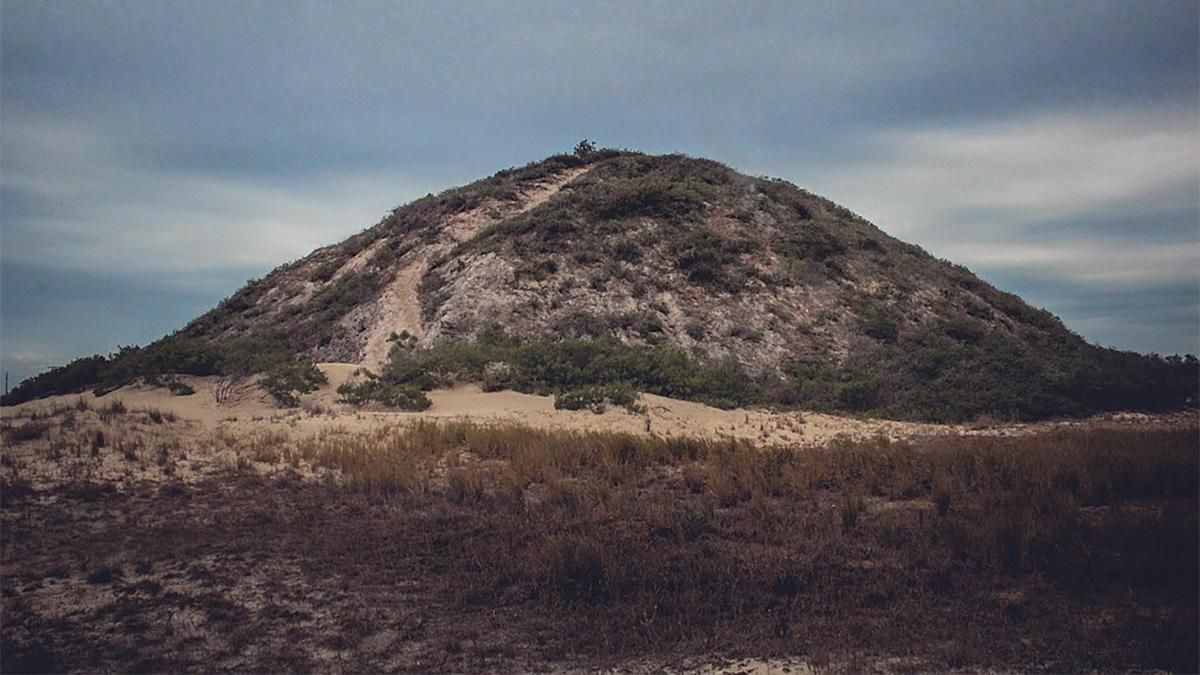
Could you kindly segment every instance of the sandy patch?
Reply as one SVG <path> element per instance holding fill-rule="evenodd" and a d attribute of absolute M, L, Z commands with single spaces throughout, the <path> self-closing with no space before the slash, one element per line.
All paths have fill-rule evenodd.
<path fill-rule="evenodd" d="M 455 244 L 470 240 L 485 228 L 503 219 L 532 209 L 545 202 L 561 191 L 563 187 L 588 170 L 589 165 L 566 171 L 523 192 L 515 202 L 490 201 L 483 206 L 453 215 L 442 226 L 439 242 L 414 255 L 384 289 L 376 303 L 377 317 L 369 330 L 362 356 L 362 365 L 377 371 L 386 361 L 391 344 L 388 339 L 391 334 L 405 331 L 419 339 L 426 333 L 422 323 L 418 293 L 421 280 L 428 269 L 430 256 L 445 253 Z M 337 274 L 359 269 L 384 242 L 381 240 L 349 261 Z"/>
<path fill-rule="evenodd" d="M 560 191 L 569 183 L 590 169 L 591 165 L 571 169 L 556 176 L 554 180 L 538 184 L 535 188 L 523 193 L 523 203 L 516 213 L 523 213 L 544 203 Z"/>
<path fill-rule="evenodd" d="M 388 339 L 391 334 L 405 331 L 419 339 L 423 333 L 418 292 L 421 280 L 428 268 L 428 260 L 423 256 L 415 259 L 397 273 L 395 277 L 385 288 L 377 304 L 380 316 L 369 332 L 363 356 L 363 365 L 377 371 L 386 362 L 391 343 Z"/>
<path fill-rule="evenodd" d="M 365 248 L 340 267 L 330 279 L 331 284 L 336 282 L 345 275 L 355 273 L 363 269 L 369 261 L 373 258 L 386 242 L 386 239 L 380 239 L 369 246 Z"/>

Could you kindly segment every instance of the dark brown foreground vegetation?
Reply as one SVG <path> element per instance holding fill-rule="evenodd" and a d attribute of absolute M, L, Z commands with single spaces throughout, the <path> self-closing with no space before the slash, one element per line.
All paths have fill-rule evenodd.
<path fill-rule="evenodd" d="M 3 489 L 3 672 L 74 670 L 464 671 L 686 663 L 695 658 L 792 656 L 837 669 L 939 670 L 978 667 L 1047 671 L 1164 669 L 1196 672 L 1198 664 L 1198 439 L 1196 431 L 1076 431 L 1008 439 L 952 438 L 912 443 L 845 443 L 818 450 L 759 449 L 731 442 L 538 432 L 526 429 L 420 424 L 416 427 L 253 448 L 253 461 L 283 467 L 269 476 L 243 468 L 224 479 L 124 489 L 84 482 L 37 493 L 12 482 Z M 309 463 L 334 470 L 323 480 L 300 480 L 291 466 Z"/>

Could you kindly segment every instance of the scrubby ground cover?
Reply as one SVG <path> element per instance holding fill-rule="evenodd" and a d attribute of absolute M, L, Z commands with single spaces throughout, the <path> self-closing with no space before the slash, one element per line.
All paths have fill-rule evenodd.
<path fill-rule="evenodd" d="M 555 394 L 563 409 L 579 409 L 608 402 L 617 406 L 634 407 L 638 393 L 646 392 L 728 408 L 759 402 L 761 391 L 753 380 L 733 362 L 707 364 L 675 346 L 634 347 L 611 340 L 535 340 L 505 334 L 497 327 L 470 341 L 448 341 L 424 349 L 399 341 L 389 351 L 389 360 L 380 375 L 346 388 L 343 398 L 353 403 L 364 392 L 366 402 L 392 398 L 416 401 L 409 409 L 423 410 L 428 405 L 419 398 L 419 392 L 460 382 L 480 382 L 485 392 L 510 389 L 526 393 Z"/>
<path fill-rule="evenodd" d="M 810 664 L 850 670 L 991 668 L 1047 671 L 1197 669 L 1198 439 L 1197 430 L 1073 430 L 1014 438 L 943 438 L 909 442 L 842 442 L 815 449 L 762 448 L 731 440 L 640 437 L 426 422 L 356 432 L 331 429 L 301 440 L 270 434 L 193 441 L 219 450 L 169 448 L 168 461 L 217 462 L 222 471 L 145 471 L 133 479 L 104 483 L 102 470 L 33 481 L 31 447 L 48 454 L 55 438 L 74 462 L 158 464 L 153 446 L 125 458 L 120 428 L 171 430 L 183 424 L 145 411 L 88 409 L 6 422 L 2 471 L 3 670 L 449 670 L 462 671 L 687 664 L 738 656 L 799 658 Z M 61 417 L 77 420 L 65 433 Z"/>

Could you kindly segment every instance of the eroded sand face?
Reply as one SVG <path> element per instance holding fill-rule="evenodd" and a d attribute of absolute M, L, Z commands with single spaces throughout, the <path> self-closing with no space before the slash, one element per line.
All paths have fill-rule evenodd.
<path fill-rule="evenodd" d="M 563 172 L 552 178 L 532 186 L 512 202 L 489 201 L 482 206 L 454 215 L 445 225 L 441 240 L 425 251 L 413 256 L 385 288 L 375 304 L 378 316 L 369 331 L 361 359 L 365 366 L 377 371 L 386 363 L 391 344 L 390 335 L 405 332 L 419 340 L 424 334 L 418 292 L 421 281 L 429 267 L 430 255 L 446 253 L 456 244 L 470 240 L 487 227 L 502 219 L 528 211 L 546 202 L 590 168 L 585 166 Z M 361 268 L 364 263 L 384 242 L 382 240 L 354 258 L 338 272 L 337 276 Z"/>

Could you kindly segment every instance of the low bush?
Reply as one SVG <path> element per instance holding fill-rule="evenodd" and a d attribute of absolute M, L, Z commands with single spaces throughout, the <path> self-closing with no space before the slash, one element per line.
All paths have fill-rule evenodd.
<path fill-rule="evenodd" d="M 609 404 L 625 408 L 633 412 L 638 412 L 637 404 L 638 394 L 632 386 L 622 383 L 609 385 L 595 385 L 564 391 L 556 395 L 554 405 L 556 409 L 575 410 L 588 409 L 598 414 L 603 413 Z"/>
<path fill-rule="evenodd" d="M 104 564 L 100 566 L 87 575 L 86 582 L 91 585 L 109 584 L 118 581 L 122 578 L 122 571 L 118 566 Z"/>
<path fill-rule="evenodd" d="M 298 394 L 310 393 L 327 382 L 326 376 L 311 363 L 291 361 L 274 365 L 263 374 L 261 382 L 264 388 L 281 406 L 294 407 L 299 405 Z"/>
<path fill-rule="evenodd" d="M 346 382 L 337 389 L 340 402 L 358 407 L 373 405 L 408 411 L 420 411 L 429 408 L 431 403 L 420 386 L 410 381 L 403 381 L 387 374 L 383 377 L 365 369 L 362 373 L 365 379 L 358 382 Z"/>
<path fill-rule="evenodd" d="M 313 282 L 324 282 L 330 280 L 342 265 L 344 261 L 335 259 L 326 261 L 316 266 L 312 271 L 308 279 Z"/>
<path fill-rule="evenodd" d="M 355 384 L 347 383 L 338 388 L 340 402 L 359 407 L 375 404 L 388 408 L 409 411 L 421 411 L 431 407 L 431 402 L 422 390 L 412 385 L 388 384 L 377 378 L 373 378 Z"/>
<path fill-rule="evenodd" d="M 23 424 L 5 429 L 4 434 L 10 442 L 22 442 L 35 440 L 44 436 L 48 433 L 49 429 L 48 425 L 44 423 L 31 421 Z"/>
<path fill-rule="evenodd" d="M 513 367 L 510 364 L 502 362 L 494 362 L 486 365 L 483 371 L 481 383 L 482 390 L 486 392 L 491 392 L 500 391 L 512 388 L 515 380 L 515 375 Z"/>

